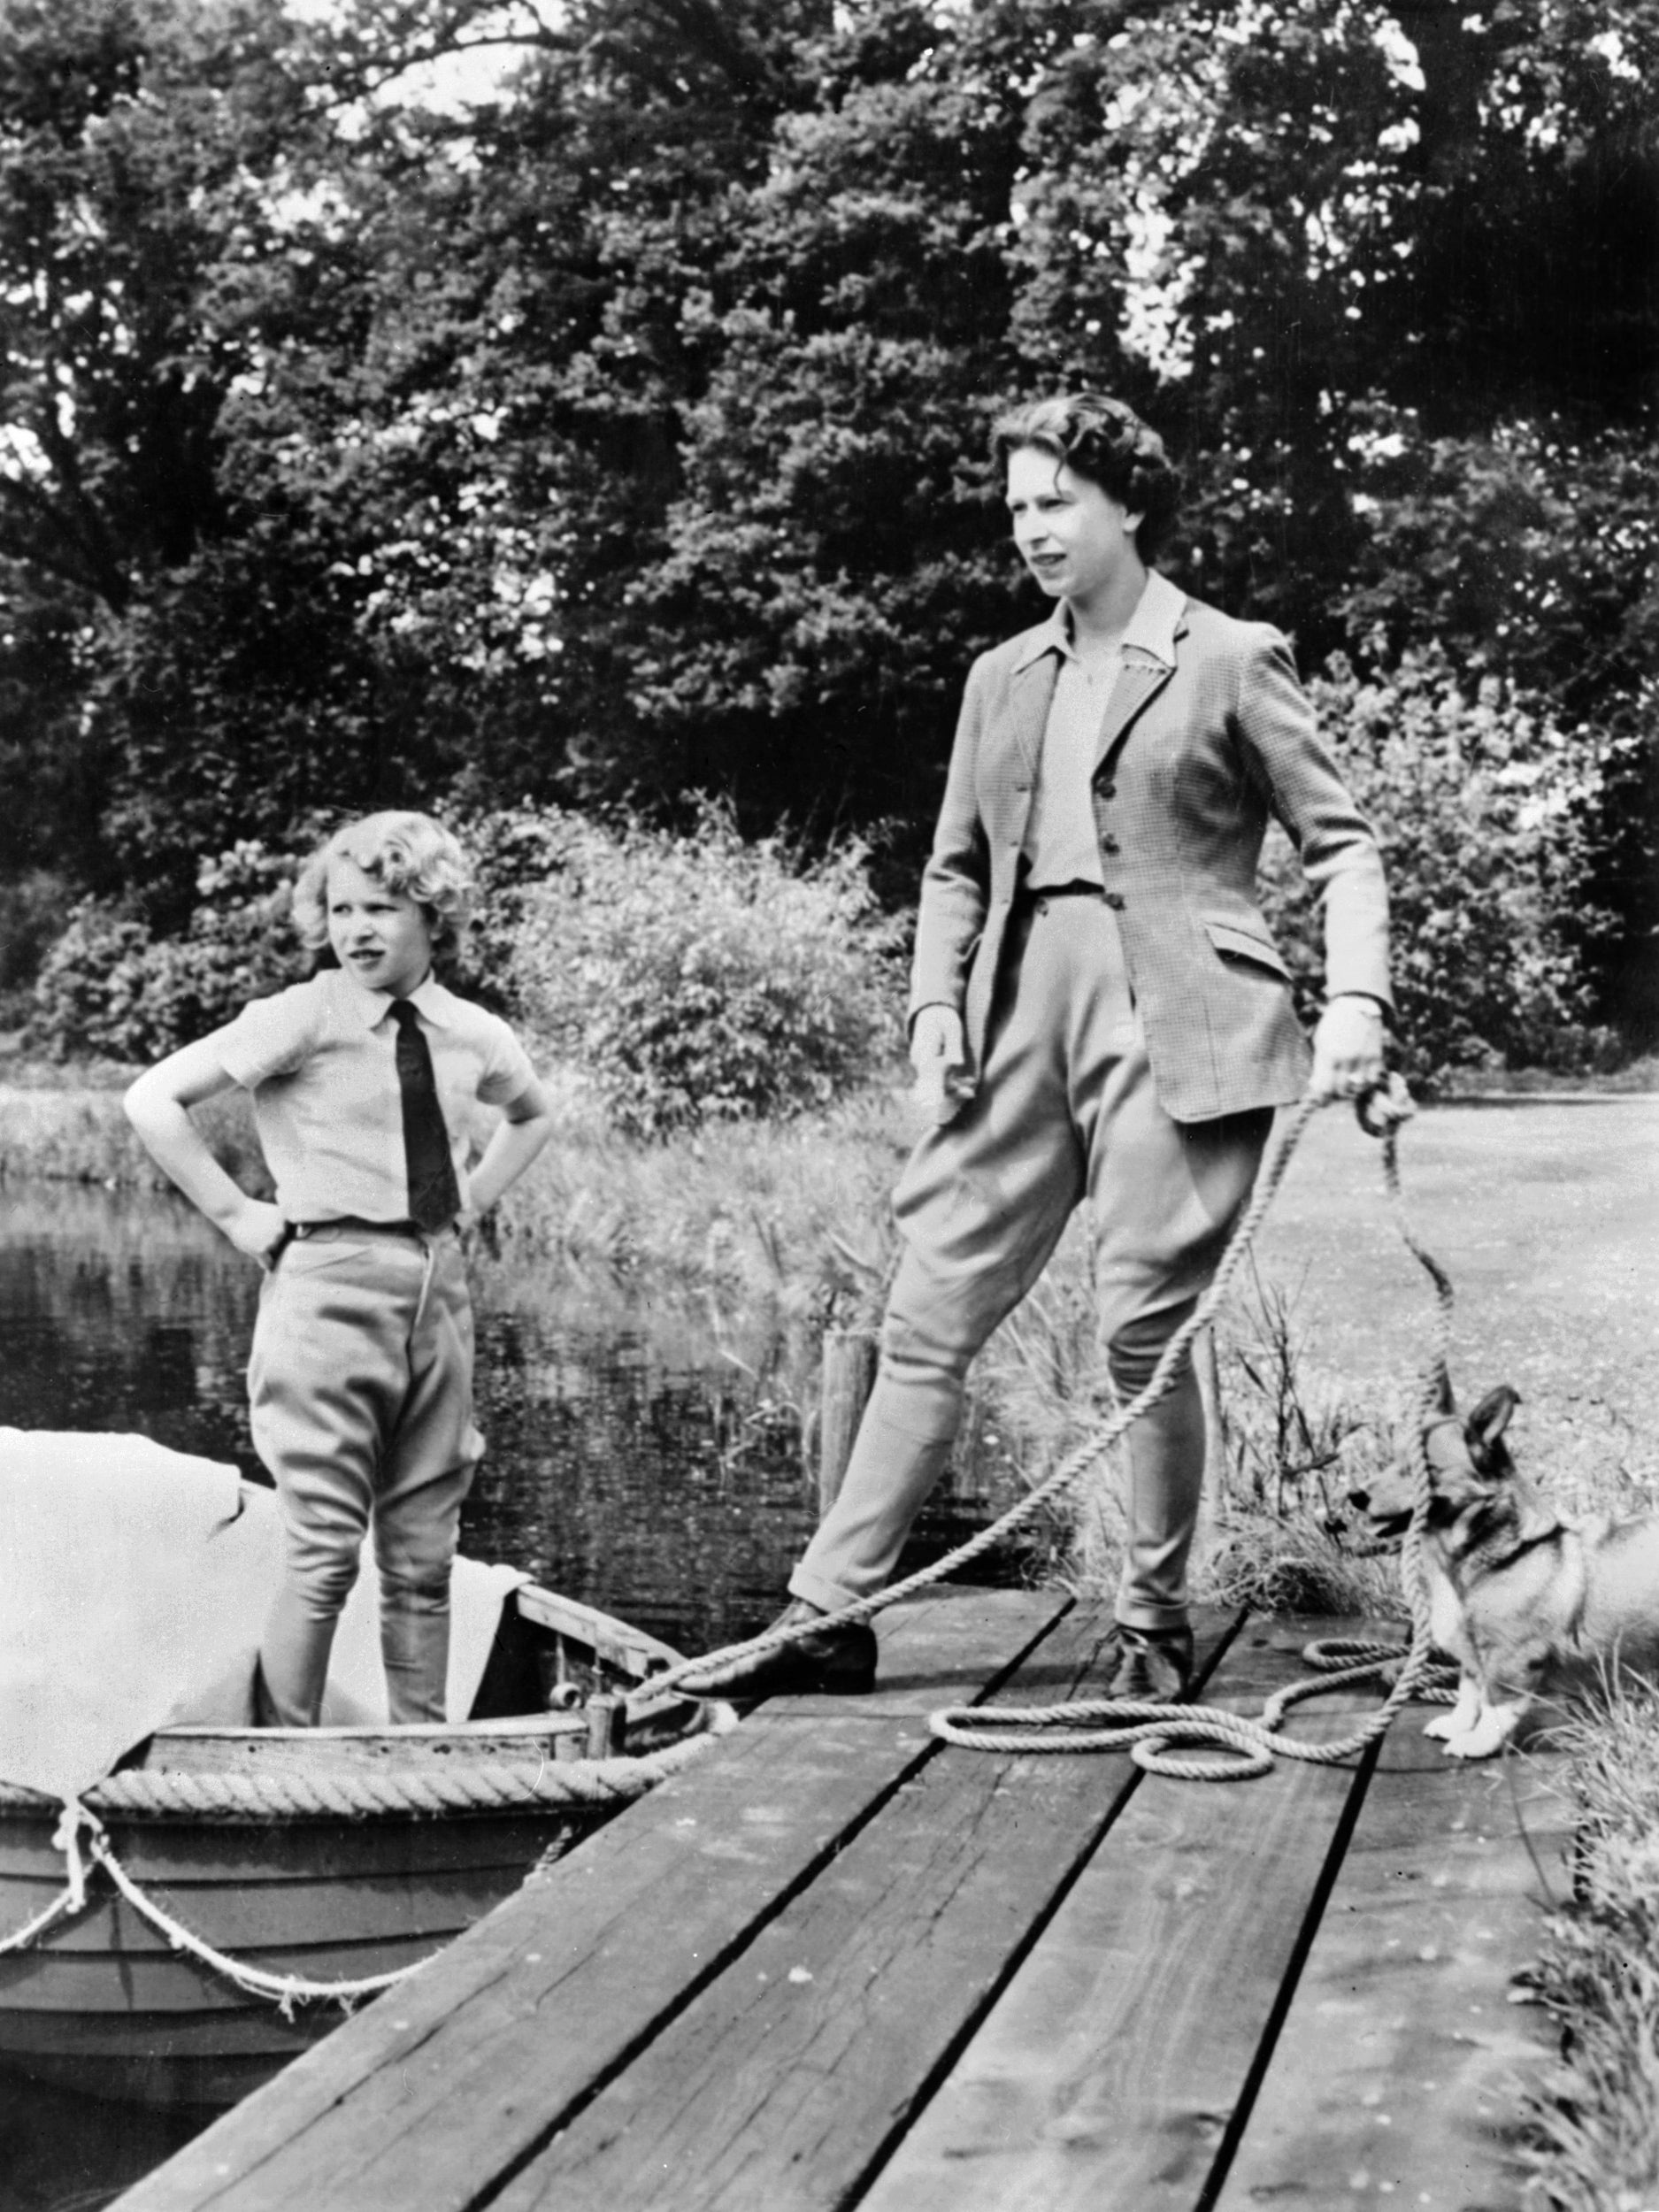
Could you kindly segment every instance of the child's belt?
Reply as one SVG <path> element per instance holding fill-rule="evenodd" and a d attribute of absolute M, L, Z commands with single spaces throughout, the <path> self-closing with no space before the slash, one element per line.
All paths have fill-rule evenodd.
<path fill-rule="evenodd" d="M 295 1237 L 302 1240 L 325 1231 L 347 1230 L 354 1233 L 408 1237 L 420 1239 L 443 1231 L 429 1233 L 413 1220 L 378 1221 L 353 1216 L 344 1216 L 290 1225 Z"/>

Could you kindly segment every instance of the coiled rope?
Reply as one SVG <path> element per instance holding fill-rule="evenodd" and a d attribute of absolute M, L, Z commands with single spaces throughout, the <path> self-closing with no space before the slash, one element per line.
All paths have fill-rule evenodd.
<path fill-rule="evenodd" d="M 1425 1369 L 1413 1434 L 1414 1503 L 1402 1557 L 1402 1581 L 1411 1624 L 1408 1647 L 1312 1643 L 1303 1655 L 1319 1674 L 1273 1694 L 1255 1721 L 1216 1708 L 1099 1700 L 1030 1708 L 945 1707 L 929 1717 L 933 1733 L 961 1747 L 1022 1753 L 1124 1749 L 1146 1770 L 1177 1778 L 1211 1781 L 1247 1778 L 1270 1771 L 1277 1756 L 1334 1764 L 1362 1749 L 1387 1728 L 1397 1709 L 1413 1697 L 1440 1697 L 1439 1686 L 1426 1688 L 1432 1652 L 1419 1548 L 1430 1494 L 1425 1428 L 1437 1409 L 1448 1366 L 1453 1294 L 1450 1279 L 1417 1239 L 1406 1215 L 1398 1168 L 1398 1129 L 1415 1110 L 1402 1080 L 1394 1075 L 1384 1092 L 1358 1102 L 1361 1126 L 1381 1139 L 1385 1186 L 1403 1241 L 1431 1278 L 1436 1300 L 1435 1351 Z M 934 1584 L 997 1545 L 1083 1480 L 1132 1425 L 1171 1393 L 1193 1340 L 1221 1307 L 1267 1213 L 1300 1141 L 1324 1101 L 1309 1093 L 1279 1125 L 1253 1192 L 1206 1292 L 1169 1340 L 1144 1389 L 1096 1427 L 1040 1486 L 948 1556 L 833 1613 L 772 1628 L 743 1642 L 671 1668 L 653 1679 L 653 1688 L 666 1691 L 832 1627 L 867 1621 L 880 1610 Z M 1297 1702 L 1397 1669 L 1386 1701 L 1354 1733 L 1334 1742 L 1311 1743 L 1280 1732 L 1284 1714 Z M 1175 1758 L 1167 1748 L 1176 1743 L 1209 1746 L 1233 1755 L 1223 1761 Z"/>
<path fill-rule="evenodd" d="M 1025 1753 L 1123 1749 L 1146 1771 L 1179 1779 L 1225 1782 L 1264 1775 L 1279 1758 L 1324 1765 L 1337 1764 L 1360 1752 L 1386 1731 L 1402 1705 L 1416 1698 L 1450 1699 L 1433 1674 L 1426 1584 L 1421 1570 L 1421 1538 L 1431 1494 L 1426 1433 L 1439 1410 L 1448 1371 L 1454 1294 L 1448 1276 L 1417 1239 L 1406 1215 L 1398 1169 L 1397 1129 L 1412 1108 L 1400 1085 L 1386 1102 L 1382 1137 L 1385 1186 L 1402 1239 L 1432 1281 L 1436 1314 L 1433 1352 L 1423 1369 L 1412 1430 L 1413 1505 L 1402 1550 L 1401 1579 L 1411 1625 L 1407 1647 L 1322 1640 L 1306 1647 L 1303 1659 L 1317 1671 L 1310 1679 L 1288 1685 L 1268 1699 L 1256 1719 L 1207 1706 L 1087 1699 L 1040 1708 L 945 1708 L 930 1717 L 930 1727 L 942 1740 L 968 1748 Z M 1350 1734 L 1313 1742 L 1283 1732 L 1284 1716 L 1297 1703 L 1387 1673 L 1394 1677 L 1385 1699 Z M 1175 1744 L 1225 1753 L 1225 1758 L 1191 1759 L 1171 1755 Z M 1361 1105 L 1362 1125 L 1377 1133 Z"/>

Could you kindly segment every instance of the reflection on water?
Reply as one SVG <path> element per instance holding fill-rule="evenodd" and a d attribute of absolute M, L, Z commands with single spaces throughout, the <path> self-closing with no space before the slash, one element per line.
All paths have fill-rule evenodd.
<path fill-rule="evenodd" d="M 194 2112 L 157 2112 L 80 2098 L 0 2071 L 0 2212 L 91 2212 L 142 2177 L 200 2131 L 204 2118 Z"/>
<path fill-rule="evenodd" d="M 472 1555 L 520 1564 L 540 1581 L 615 1612 L 689 1650 L 751 1633 L 777 1608 L 788 1567 L 815 1520 L 814 1489 L 803 1467 L 801 1416 L 815 1388 L 811 1347 L 752 1323 L 734 1340 L 707 1317 L 608 1282 L 559 1280 L 475 1256 L 480 1418 L 490 1448 L 464 1517 L 462 1544 Z M 258 1471 L 248 1436 L 243 1376 L 260 1277 L 188 1207 L 175 1200 L 57 1185 L 0 1188 L 0 1426 L 141 1432 L 165 1444 Z M 0 2212 L 101 2204 L 177 2146 L 177 2126 L 0 2079 Z M 942 1494 L 919 1525 L 905 1569 L 961 1541 L 999 1502 Z"/>
<path fill-rule="evenodd" d="M 478 1312 L 478 1413 L 489 1448 L 463 1519 L 463 1547 L 473 1555 L 521 1565 L 537 1579 L 619 1614 L 690 1650 L 753 1632 L 777 1607 L 788 1566 L 815 1520 L 815 1491 L 803 1463 L 802 1422 L 816 1388 L 811 1346 L 753 1321 L 733 1336 L 707 1316 L 611 1282 L 561 1279 L 477 1253 L 472 1268 Z M 0 1191 L 0 1425 L 134 1432 L 260 1473 L 245 1417 L 244 1372 L 260 1278 L 205 1222 L 172 1198 L 38 1184 Z M 930 1510 L 906 1566 L 933 1556 L 981 1524 L 987 1502 L 944 1492 Z"/>

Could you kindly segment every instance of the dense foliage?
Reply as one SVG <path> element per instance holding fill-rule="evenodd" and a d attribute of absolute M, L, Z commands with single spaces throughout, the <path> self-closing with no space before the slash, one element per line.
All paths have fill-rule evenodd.
<path fill-rule="evenodd" d="M 895 957 L 906 932 L 876 904 L 861 846 L 843 841 L 814 858 L 776 838 L 743 840 L 727 811 L 710 804 L 687 832 L 666 832 L 624 817 L 605 823 L 553 807 L 520 807 L 456 818 L 475 873 L 478 915 L 452 981 L 506 1008 L 534 1050 L 584 1065 L 614 1125 L 636 1137 L 827 1106 L 898 1057 L 903 993 Z M 294 861 L 247 840 L 200 869 L 197 902 L 183 931 L 163 938 L 119 902 L 83 899 L 46 959 L 34 995 L 33 1036 L 50 1054 L 149 1061 L 230 1020 L 245 1002 L 311 973 L 315 958 L 300 947 L 289 917 Z"/>
<path fill-rule="evenodd" d="M 1227 607 L 1282 622 L 1313 670 L 1340 649 L 1409 693 L 1433 653 L 1472 727 L 1485 684 L 1515 685 L 1560 741 L 1561 858 L 1597 919 L 1562 945 L 1632 1042 L 1659 1030 L 1659 1000 L 1642 964 L 1655 933 L 1653 388 L 1659 256 L 1659 0 L 1514 0 L 1476 12 L 1418 0 L 354 0 L 289 12 L 279 0 L 11 0 L 0 36 L 0 772 L 24 799 L 0 826 L 0 879 L 35 883 L 0 919 L 96 893 L 157 943 L 189 933 L 200 858 L 251 839 L 278 848 L 318 812 L 396 799 L 497 811 L 516 802 L 632 803 L 683 823 L 701 793 L 723 795 L 744 827 L 866 833 L 891 893 L 912 889 L 968 656 L 1028 614 L 980 462 L 987 415 L 1010 396 L 1079 379 L 1122 391 L 1168 432 L 1192 486 L 1178 580 Z M 505 65 L 470 101 L 443 92 L 442 67 L 472 48 Z"/>
<path fill-rule="evenodd" d="M 859 848 L 843 845 L 809 863 L 776 840 L 744 841 L 727 815 L 708 811 L 693 834 L 572 822 L 557 866 L 529 901 L 510 969 L 516 1000 L 533 1031 L 589 1071 L 618 1126 L 651 1138 L 709 1120 L 742 1119 L 826 1107 L 897 1056 L 901 996 L 892 959 L 900 933 L 875 910 Z"/>
<path fill-rule="evenodd" d="M 1611 1054 L 1616 1040 L 1594 1024 L 1586 949 L 1612 921 L 1593 903 L 1594 860 L 1586 824 L 1602 802 L 1604 779 L 1617 772 L 1617 747 L 1567 736 L 1539 704 L 1491 677 L 1471 697 L 1440 648 L 1409 649 L 1397 666 L 1364 674 L 1340 655 L 1310 687 L 1327 726 L 1340 733 L 1343 774 L 1379 835 L 1391 889 L 1399 1065 L 1415 1084 L 1509 1065 L 1578 1071 Z M 1322 1000 L 1323 945 L 1318 912 L 1286 841 L 1270 849 L 1264 876 L 1265 903 L 1295 968 L 1303 1011 L 1311 1019 Z"/>
<path fill-rule="evenodd" d="M 184 929 L 173 937 L 157 936 L 142 918 L 120 902 L 88 897 L 77 903 L 63 933 L 48 953 L 35 987 L 30 1030 L 37 1044 L 58 1058 L 81 1054 L 129 1062 L 150 1061 L 227 1022 L 250 1000 L 299 979 L 312 965 L 288 924 L 292 864 L 246 841 L 201 867 L 197 887 L 199 900 Z"/>

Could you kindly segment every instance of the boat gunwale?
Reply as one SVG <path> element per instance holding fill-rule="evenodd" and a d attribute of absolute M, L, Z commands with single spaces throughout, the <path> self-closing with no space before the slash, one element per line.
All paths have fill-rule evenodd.
<path fill-rule="evenodd" d="M 321 1773 L 379 1770 L 388 1778 L 453 1757 L 487 1764 L 490 1753 L 509 1763 L 536 1749 L 574 1785 L 578 1770 L 642 1761 L 718 1728 L 721 1707 L 677 1692 L 653 1694 L 649 1678 L 681 1659 L 675 1648 L 611 1616 L 526 1579 L 507 1591 L 503 1603 L 534 1631 L 569 1640 L 588 1655 L 596 1671 L 617 1677 L 616 1688 L 592 1693 L 620 1706 L 627 1738 L 647 1731 L 648 1740 L 599 1757 L 572 1754 L 572 1741 L 590 1737 L 591 1703 L 449 1722 L 336 1724 L 312 1728 L 184 1722 L 157 1729 L 131 1747 L 107 1775 L 82 1793 L 96 1804 L 103 1784 L 146 1776 L 161 1784 L 255 1772 L 303 1774 L 311 1751 Z M 241 1809 L 111 1806 L 100 1809 L 104 1817 L 119 1822 L 244 1825 L 253 1815 Z M 55 1818 L 59 1801 L 20 1786 L 0 1785 L 0 1821 Z M 539 1809 L 552 1819 L 578 1809 L 543 1801 L 417 1811 L 420 1818 L 488 1817 Z M 281 1820 L 363 1820 L 365 1813 L 319 1811 L 278 1814 Z M 403 1809 L 375 1807 L 369 1817 L 394 1816 Z"/>

